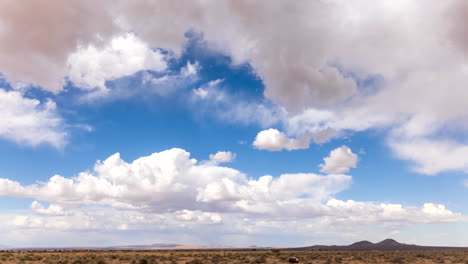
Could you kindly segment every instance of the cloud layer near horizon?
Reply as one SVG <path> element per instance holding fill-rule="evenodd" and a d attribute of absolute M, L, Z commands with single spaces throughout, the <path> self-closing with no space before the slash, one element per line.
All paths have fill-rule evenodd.
<path fill-rule="evenodd" d="M 19 183 L 4 178 L 0 179 L 0 195 L 22 198 L 31 198 L 52 203 L 52 207 L 46 208 L 36 201 L 30 207 L 36 212 L 42 214 L 64 214 L 64 209 L 79 206 L 109 206 L 114 209 L 134 211 L 158 214 L 180 212 L 185 210 L 212 213 L 234 213 L 247 217 L 285 219 L 307 219 L 329 216 L 351 218 L 368 218 L 371 210 L 374 221 L 404 221 L 411 222 L 454 221 L 461 219 L 461 215 L 455 214 L 446 209 L 443 205 L 425 204 L 422 208 L 406 207 L 396 204 L 375 204 L 366 202 L 340 201 L 332 198 L 338 193 L 350 187 L 352 176 L 340 174 L 321 175 L 310 173 L 285 174 L 275 177 L 267 175 L 254 180 L 234 169 L 191 159 L 189 153 L 181 149 L 171 149 L 137 159 L 131 163 L 124 162 L 118 153 L 95 165 L 93 171 L 82 172 L 71 178 L 55 175 L 44 183 L 24 186 Z M 348 157 L 352 152 L 344 146 L 333 151 L 330 157 L 325 159 L 326 164 L 321 170 L 334 172 L 345 171 L 342 166 L 355 166 L 348 162 L 339 166 L 331 163 L 342 163 L 343 158 L 335 158 L 343 150 Z"/>

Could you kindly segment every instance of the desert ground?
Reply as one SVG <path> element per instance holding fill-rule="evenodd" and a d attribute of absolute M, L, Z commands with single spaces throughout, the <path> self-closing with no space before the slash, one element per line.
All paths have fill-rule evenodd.
<path fill-rule="evenodd" d="M 33 263 L 56 264 L 118 264 L 122 263 L 131 264 L 195 264 L 209 263 L 211 264 L 220 263 L 234 264 L 255 263 L 288 263 L 289 258 L 293 256 L 299 258 L 299 263 L 320 264 L 345 263 L 349 264 L 370 263 L 401 263 L 430 264 L 434 263 L 441 264 L 468 264 L 468 251 L 354 251 L 282 251 L 275 250 L 271 251 L 218 251 L 210 252 L 206 251 L 146 252 L 0 252 L 0 264 L 24 264 Z"/>

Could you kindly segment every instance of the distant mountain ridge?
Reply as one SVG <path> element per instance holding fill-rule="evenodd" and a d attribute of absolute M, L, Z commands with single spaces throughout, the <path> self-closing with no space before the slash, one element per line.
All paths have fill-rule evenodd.
<path fill-rule="evenodd" d="M 4 250 L 21 251 L 27 250 L 36 251 L 54 250 L 77 251 L 81 251 L 85 250 L 98 251 L 120 250 L 125 251 L 155 251 L 159 250 L 170 251 L 217 251 L 260 250 L 268 250 L 303 251 L 318 250 L 341 251 L 379 251 L 412 250 L 468 250 L 468 247 L 453 247 L 431 246 L 424 246 L 400 243 L 393 239 L 386 239 L 377 243 L 373 243 L 369 241 L 361 241 L 348 245 L 318 245 L 303 247 L 287 248 L 289 247 L 237 247 L 215 246 L 205 246 L 185 245 L 166 243 L 160 243 L 148 245 L 115 246 L 109 247 L 37 247 L 19 248 L 5 247 Z"/>
<path fill-rule="evenodd" d="M 468 250 L 468 247 L 452 247 L 430 246 L 424 246 L 409 244 L 400 243 L 393 239 L 386 239 L 377 243 L 373 243 L 368 241 L 361 241 L 348 245 L 334 245 L 330 246 L 326 245 L 317 245 L 306 247 L 293 248 L 290 250 L 324 250 L 347 251 L 362 251 L 383 250 L 381 251 L 390 250 Z"/>
<path fill-rule="evenodd" d="M 157 244 L 145 245 L 131 245 L 125 246 L 123 247 L 140 248 L 152 247 L 159 248 L 171 248 L 181 246 L 183 246 L 179 244 L 163 243 L 155 243 Z"/>

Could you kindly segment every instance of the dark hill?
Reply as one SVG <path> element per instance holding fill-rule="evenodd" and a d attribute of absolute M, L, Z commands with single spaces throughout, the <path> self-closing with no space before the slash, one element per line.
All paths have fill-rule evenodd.
<path fill-rule="evenodd" d="M 312 246 L 299 248 L 293 248 L 289 250 L 323 250 L 346 251 L 368 251 L 377 250 L 381 251 L 396 250 L 468 250 L 468 247 L 451 247 L 429 246 L 421 246 L 417 245 L 400 243 L 395 240 L 391 239 L 386 239 L 378 243 L 374 243 L 367 241 L 362 241 L 358 242 L 348 245 L 339 246 L 335 245 L 331 246 L 319 245 Z"/>
<path fill-rule="evenodd" d="M 355 250 L 370 249 L 376 245 L 371 242 L 367 241 L 361 241 L 352 244 L 348 246 L 346 246 L 353 250 Z"/>
<path fill-rule="evenodd" d="M 399 245 L 401 244 L 396 241 L 392 239 L 386 239 L 376 244 L 377 245 L 388 246 L 392 246 Z"/>

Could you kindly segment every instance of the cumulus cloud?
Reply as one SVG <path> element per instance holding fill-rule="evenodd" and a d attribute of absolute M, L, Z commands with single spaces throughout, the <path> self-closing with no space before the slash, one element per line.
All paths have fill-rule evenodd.
<path fill-rule="evenodd" d="M 185 32 L 192 29 L 204 32 L 209 45 L 216 47 L 232 56 L 235 62 L 250 62 L 267 87 L 266 95 L 291 107 L 300 109 L 309 105 L 328 105 L 350 97 L 358 92 L 356 81 L 330 62 L 339 57 L 344 65 L 359 69 L 373 69 L 393 77 L 397 71 L 407 66 L 422 67 L 417 63 L 412 63 L 403 56 L 398 56 L 401 52 L 398 45 L 391 45 L 400 41 L 413 49 L 412 40 L 423 36 L 427 42 L 414 59 L 428 59 L 422 54 L 431 52 L 440 47 L 434 40 L 449 31 L 437 23 L 454 4 L 431 1 L 424 14 L 430 13 L 435 18 L 431 25 L 421 24 L 421 12 L 411 4 L 399 2 L 388 9 L 387 4 L 371 1 L 364 1 L 352 6 L 343 1 L 328 2 L 298 2 L 294 4 L 278 2 L 250 2 L 201 3 L 195 2 L 183 6 L 167 1 L 156 5 L 148 2 L 111 2 L 103 1 L 98 5 L 87 1 L 76 3 L 72 6 L 64 6 L 58 2 L 49 3 L 66 16 L 75 18 L 62 25 L 37 19 L 33 29 L 24 28 L 24 14 L 31 14 L 30 20 L 44 16 L 48 6 L 24 5 L 10 2 L 3 4 L 5 25 L 2 36 L 7 40 L 14 31 L 23 36 L 22 43 L 54 43 L 47 49 L 38 45 L 29 44 L 28 50 L 33 51 L 45 62 L 55 62 L 56 68 L 64 65 L 70 53 L 80 45 L 93 44 L 96 40 L 109 41 L 116 32 L 137 32 L 139 37 L 152 46 L 180 52 Z M 43 32 L 54 28 L 53 38 L 40 37 L 48 34 L 26 34 L 30 32 Z M 411 17 L 410 27 L 402 24 L 400 16 Z M 71 31 L 75 24 L 81 24 L 80 31 Z M 391 44 L 380 36 L 393 36 Z M 180 13 L 180 18 L 174 24 L 174 12 Z M 315 17 L 313 22 L 305 23 L 305 17 Z M 434 28 L 441 29 L 434 34 L 424 35 L 428 31 L 433 32 Z M 18 70 L 5 66 L 12 75 Z M 81 16 L 72 16 L 76 10 L 82 11 Z M 369 13 L 366 7 L 373 5 L 374 12 Z M 283 20 L 276 19 L 277 14 L 284 14 Z M 259 10 L 254 17 L 248 10 Z M 265 26 L 276 29 L 266 31 Z M 38 77 L 28 76 L 24 79 L 33 79 Z M 159 13 L 155 18 L 149 14 Z M 380 32 L 373 35 L 366 32 Z M 359 41 L 362 45 L 352 45 Z M 442 51 L 452 52 L 448 48 Z M 47 81 L 38 80 L 41 84 Z M 388 52 L 382 53 L 382 48 Z"/>
<path fill-rule="evenodd" d="M 38 214 L 47 215 L 64 215 L 65 213 L 63 209 L 60 205 L 52 204 L 47 208 L 44 207 L 44 205 L 37 201 L 33 201 L 30 207 L 33 212 Z"/>
<path fill-rule="evenodd" d="M 59 1 L 31 1 L 21 4 L 15 1 L 3 1 L 0 5 L 0 40 L 2 44 L 0 48 L 0 72 L 4 73 L 10 82 L 22 81 L 38 85 L 49 91 L 58 92 L 62 90 L 63 80 L 66 73 L 66 62 L 69 55 L 76 50 L 79 44 L 87 45 L 93 43 L 103 43 L 99 40 L 110 38 L 115 32 L 115 21 L 110 11 L 112 7 L 108 1 L 103 1 L 97 4 L 92 1 L 85 0 L 66 3 Z"/>
<path fill-rule="evenodd" d="M 345 173 L 349 172 L 350 168 L 356 168 L 358 160 L 358 156 L 354 153 L 346 146 L 342 146 L 331 151 L 329 156 L 324 158 L 324 163 L 319 165 L 321 172 L 328 173 Z"/>
<path fill-rule="evenodd" d="M 80 1 L 65 5 L 59 1 L 27 4 L 10 1 L 2 3 L 0 39 L 5 44 L 0 51 L 0 69 L 9 79 L 37 84 L 48 90 L 61 91 L 61 79 L 68 74 L 72 80 L 90 87 L 102 87 L 106 79 L 129 74 L 138 69 L 164 69 L 160 54 L 149 47 L 163 48 L 180 54 L 185 32 L 192 30 L 203 32 L 208 45 L 229 54 L 235 63 L 249 62 L 266 85 L 265 92 L 266 97 L 282 104 L 294 113 L 317 109 L 330 115 L 318 123 L 314 117 L 306 122 L 311 125 L 298 128 L 303 131 L 328 123 L 326 127 L 338 131 L 345 129 L 358 130 L 386 126 L 406 126 L 407 120 L 422 113 L 437 121 L 432 126 L 433 132 L 441 128 L 443 122 L 454 122 L 466 116 L 464 83 L 466 83 L 465 39 L 460 37 L 466 6 L 463 1 L 430 1 L 424 3 L 425 9 L 419 8 L 417 3 L 402 1 L 386 2 L 362 0 L 353 5 L 341 0 L 316 2 L 299 1 L 292 4 L 279 1 L 255 2 L 242 1 L 214 3 L 193 2 L 183 5 L 167 1 L 156 4 L 145 1 L 126 2 Z M 361 83 L 374 74 L 382 77 L 385 85 L 368 94 Z M 99 63 L 92 66 L 85 58 L 94 53 Z M 49 10 L 61 10 L 51 15 Z M 189 74 L 193 69 L 188 67 L 185 73 Z M 72 71 L 67 73 L 67 64 Z M 258 11 L 253 15 L 250 10 Z M 424 130 L 413 126 L 418 131 Z M 178 14 L 176 22 L 174 13 Z"/>
<path fill-rule="evenodd" d="M 208 45 L 231 55 L 235 63 L 249 62 L 266 85 L 266 96 L 283 103 L 291 109 L 303 109 L 313 106 L 333 106 L 361 94 L 355 78 L 377 73 L 387 80 L 393 91 L 409 86 L 409 93 L 415 93 L 425 82 L 432 83 L 423 77 L 442 69 L 443 74 L 436 77 L 438 81 L 430 85 L 430 93 L 438 91 L 443 83 L 451 83 L 463 80 L 464 52 L 464 39 L 453 32 L 464 31 L 459 26 L 466 8 L 463 1 L 426 1 L 424 11 L 417 4 L 400 0 L 391 4 L 377 1 L 361 0 L 353 5 L 341 0 L 315 2 L 299 1 L 292 4 L 279 1 L 264 1 L 252 3 L 247 1 L 232 1 L 217 3 L 193 2 L 183 5 L 166 0 L 157 4 L 144 1 L 101 1 L 98 5 L 90 1 L 81 1 L 68 5 L 55 1 L 43 5 L 37 4 L 28 5 L 9 1 L 2 4 L 2 39 L 6 43 L 2 68 L 10 76 L 18 76 L 27 81 L 35 79 L 37 83 L 49 83 L 41 78 L 56 79 L 71 53 L 81 46 L 107 43 L 118 33 L 136 32 L 143 41 L 152 47 L 158 47 L 180 53 L 184 39 L 184 33 L 191 29 L 203 32 Z M 34 65 L 33 61 L 41 61 L 54 66 L 55 74 L 49 72 L 41 77 L 37 74 L 25 74 Z M 22 56 L 31 60 L 24 63 L 25 69 L 9 64 L 22 54 L 31 54 L 36 56 Z M 60 15 L 49 15 L 50 10 L 60 10 Z M 463 92 L 457 86 L 449 88 L 455 92 Z M 67 16 L 66 23 L 57 23 Z M 429 101 L 423 99 L 422 104 L 428 105 Z M 457 100 L 453 95 L 447 95 L 450 99 Z M 52 17 L 48 20 L 39 19 L 43 17 Z M 280 13 L 283 19 L 276 19 Z M 408 50 L 415 50 L 408 56 Z M 432 18 L 428 24 L 426 17 Z M 250 10 L 258 11 L 253 15 Z M 55 34 L 45 34 L 51 31 Z"/>
<path fill-rule="evenodd" d="M 0 195 L 35 199 L 52 203 L 47 209 L 35 200 L 30 207 L 36 214 L 61 217 L 60 223 L 65 222 L 64 218 L 71 217 L 76 221 L 80 221 L 84 218 L 97 219 L 96 212 L 88 213 L 86 207 L 117 209 L 132 215 L 136 218 L 116 223 L 115 227 L 140 223 L 136 215 L 147 214 L 155 221 L 162 221 L 167 218 L 183 221 L 195 220 L 201 223 L 222 223 L 225 213 L 233 217 L 247 217 L 255 219 L 311 219 L 325 217 L 338 218 L 347 217 L 363 219 L 372 215 L 372 221 L 376 223 L 396 220 L 403 222 L 433 222 L 460 221 L 463 217 L 446 209 L 443 205 L 428 204 L 421 208 L 382 204 L 376 205 L 370 202 L 339 201 L 333 198 L 334 195 L 348 188 L 352 180 L 351 176 L 340 174 L 319 175 L 310 173 L 283 174 L 277 177 L 266 175 L 256 179 L 249 178 L 241 172 L 231 168 L 198 162 L 190 157 L 189 153 L 181 149 L 171 149 L 140 158 L 129 164 L 121 159 L 119 154 L 114 154 L 107 159 L 96 163 L 93 171 L 82 172 L 71 178 L 56 175 L 50 178 L 47 182 L 25 186 L 12 180 L 0 179 Z M 37 216 L 15 219 L 15 225 L 35 226 L 46 220 L 30 220 L 45 218 Z M 90 225 L 94 221 L 88 220 L 86 225 Z M 348 155 L 345 147 L 340 149 Z M 344 164 L 336 170 L 343 170 Z M 85 208 L 80 210 L 77 206 Z"/>
<path fill-rule="evenodd" d="M 234 161 L 237 155 L 236 154 L 229 151 L 220 151 L 212 155 L 211 153 L 209 156 L 210 160 L 215 162 L 218 163 L 228 163 Z"/>
<path fill-rule="evenodd" d="M 0 228 L 5 237 L 16 243 L 38 241 L 44 234 L 44 230 L 58 241 L 68 241 L 58 234 L 68 235 L 83 231 L 95 232 L 97 237 L 110 231 L 120 241 L 129 239 L 127 231 L 149 233 L 148 240 L 168 234 L 180 234 L 181 243 L 191 243 L 204 236 L 203 244 L 212 239 L 217 243 L 224 241 L 230 245 L 241 245 L 275 232 L 281 239 L 274 243 L 285 246 L 290 242 L 280 240 L 301 237 L 304 233 L 327 237 L 359 236 L 366 233 L 362 223 L 366 223 L 365 227 L 375 226 L 374 231 L 382 235 L 413 224 L 462 222 L 467 220 L 464 215 L 451 211 L 442 204 L 426 203 L 419 207 L 396 204 L 337 200 L 334 195 L 350 187 L 352 176 L 340 174 L 321 175 L 310 173 L 283 174 L 276 177 L 267 175 L 254 179 L 232 168 L 198 162 L 182 149 L 172 149 L 142 157 L 129 163 L 121 159 L 119 154 L 115 154 L 103 161 L 97 161 L 93 170 L 82 172 L 71 178 L 55 175 L 45 182 L 26 186 L 8 179 L 0 179 L 0 195 L 35 199 L 51 203 L 48 208 L 38 201 L 31 202 L 31 213 L 0 213 L 0 220 L 3 224 Z M 247 239 L 232 238 L 231 233 Z M 77 241 L 72 240 L 69 245 L 76 245 Z M 301 244 L 308 243 L 305 236 Z"/>
<path fill-rule="evenodd" d="M 230 56 L 234 64 L 251 63 L 255 74 L 265 83 L 265 97 L 285 108 L 289 114 L 284 120 L 287 135 L 295 137 L 328 129 L 337 133 L 349 130 L 358 131 L 376 128 L 385 128 L 407 140 L 416 135 L 425 140 L 446 129 L 466 131 L 466 105 L 468 75 L 466 68 L 466 42 L 464 24 L 468 8 L 463 0 L 412 2 L 400 0 L 390 2 L 384 1 L 360 0 L 352 5 L 343 0 L 327 1 L 297 1 L 293 3 L 280 1 L 236 1 L 175 3 L 171 1 L 101 1 L 97 4 L 92 1 L 75 1 L 65 4 L 60 1 L 29 2 L 5 1 L 0 4 L 0 55 L 0 71 L 12 82 L 21 81 L 38 85 L 49 91 L 58 92 L 62 90 L 62 80 L 68 74 L 67 68 L 78 69 L 73 78 L 86 83 L 101 84 L 103 79 L 130 72 L 116 64 L 108 68 L 99 77 L 89 72 L 94 66 L 71 63 L 72 54 L 87 53 L 90 46 L 107 54 L 115 54 L 109 50 L 114 40 L 133 32 L 140 42 L 146 60 L 159 53 L 152 48 L 163 48 L 176 56 L 181 55 L 185 33 L 190 30 L 202 32 L 208 46 Z M 234 111 L 227 115 L 246 120 L 258 113 L 270 117 L 271 111 L 265 110 L 265 105 L 250 105 L 246 108 L 239 104 L 243 111 Z M 141 63 L 138 68 L 150 68 L 156 65 Z M 276 122 L 286 115 L 282 114 L 271 118 Z M 456 148 L 464 148 L 466 144 L 455 142 Z M 440 155 L 445 150 L 437 149 Z M 382 82 L 374 84 L 376 78 Z M 187 75 L 193 69 L 187 68 Z"/>
<path fill-rule="evenodd" d="M 17 197 L 32 198 L 65 206 L 85 204 L 94 205 L 109 205 L 115 208 L 121 208 L 162 212 L 184 210 L 202 210 L 226 212 L 234 212 L 275 215 L 289 208 L 308 208 L 306 201 L 320 201 L 348 187 L 352 177 L 340 174 L 323 176 L 314 174 L 285 174 L 275 178 L 271 176 L 263 176 L 256 180 L 247 178 L 244 174 L 234 169 L 205 163 L 198 164 L 196 160 L 190 158 L 190 153 L 180 149 L 172 149 L 140 158 L 131 163 L 127 163 L 121 159 L 119 154 L 114 154 L 104 161 L 95 163 L 94 172 L 82 172 L 72 178 L 66 178 L 59 175 L 52 176 L 46 183 L 24 186 L 17 182 L 6 179 L 0 179 L 0 195 L 5 195 Z M 313 209 L 306 213 L 314 214 Z M 221 154 L 216 157 L 226 156 Z"/>
<path fill-rule="evenodd" d="M 91 45 L 83 47 L 79 47 L 77 51 L 69 55 L 67 62 L 68 71 L 67 75 L 72 82 L 81 89 L 88 90 L 92 90 L 93 96 L 97 97 L 104 96 L 109 92 L 105 84 L 106 80 L 111 80 L 130 75 L 142 70 L 163 71 L 168 67 L 163 54 L 160 51 L 152 49 L 133 34 L 127 33 L 127 34 L 113 38 L 108 45 L 102 47 L 98 47 Z M 193 71 L 193 66 L 189 69 Z"/>
<path fill-rule="evenodd" d="M 305 149 L 309 147 L 310 141 L 306 138 L 301 139 L 289 138 L 283 133 L 273 128 L 269 128 L 271 129 L 264 130 L 258 133 L 252 145 L 257 148 L 262 150 L 275 151 L 279 151 L 284 149 L 289 150 Z"/>
<path fill-rule="evenodd" d="M 20 92 L 14 91 L 7 91 L 0 88 L 0 137 L 22 144 L 33 146 L 44 144 L 48 144 L 60 149 L 65 144 L 67 135 L 65 128 L 65 122 L 58 113 L 55 102 L 49 99 L 43 102 L 35 99 L 26 98 Z"/>
<path fill-rule="evenodd" d="M 101 103 L 119 100 L 126 100 L 134 98 L 150 98 L 154 96 L 166 99 L 190 87 L 200 79 L 198 72 L 201 67 L 197 61 L 191 62 L 189 61 L 178 70 L 165 70 L 157 72 L 153 70 L 146 70 L 144 66 L 138 72 L 134 72 L 130 75 L 122 75 L 115 79 L 111 78 L 103 78 L 105 86 L 87 89 L 82 87 L 78 99 L 79 102 L 97 102 Z M 81 74 L 79 78 L 84 77 Z"/>

